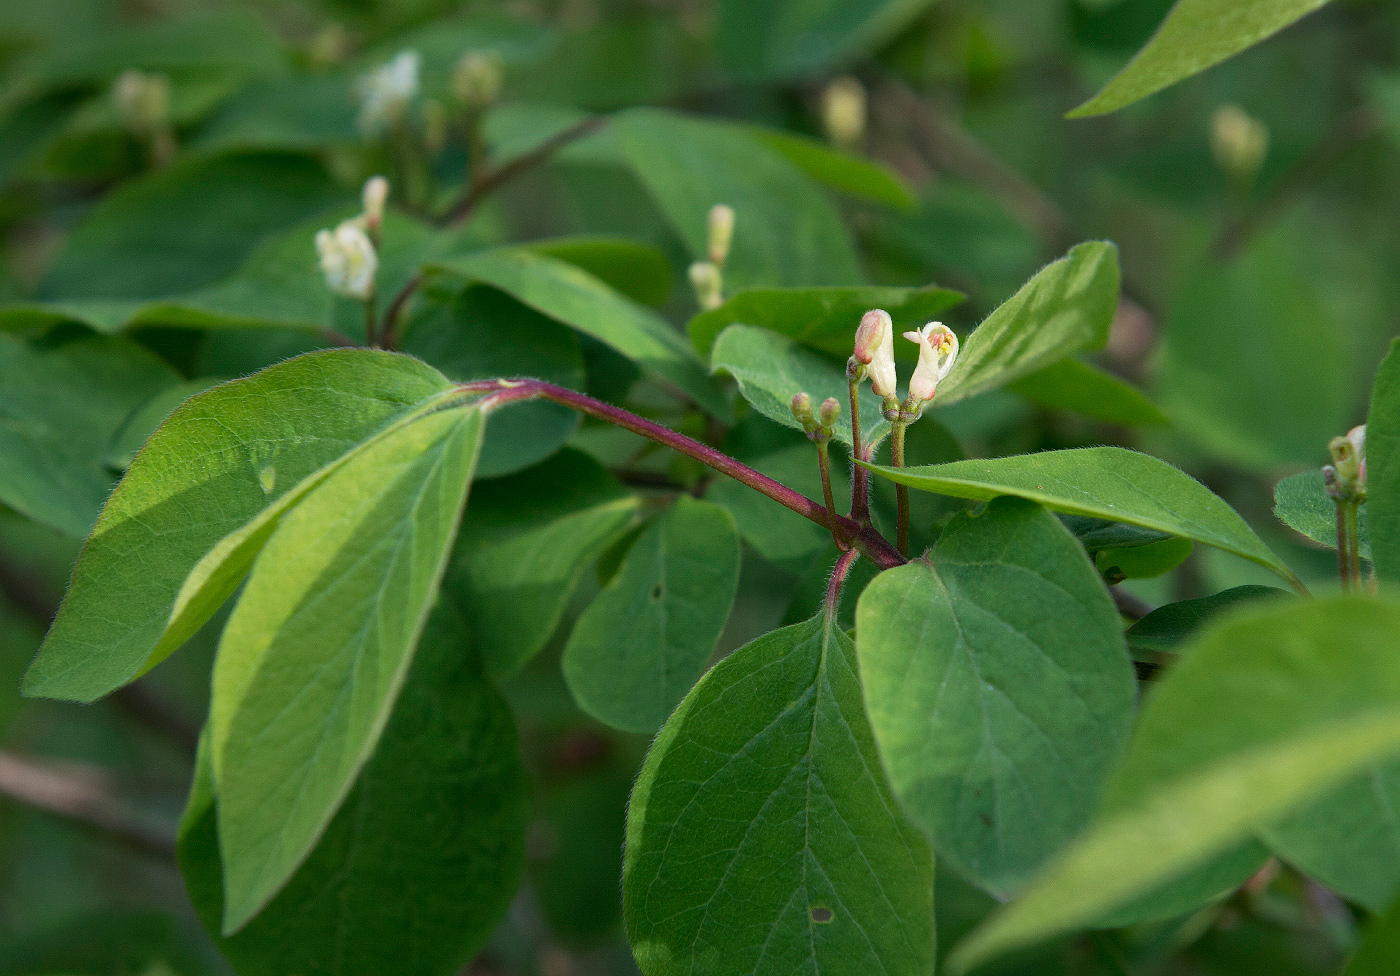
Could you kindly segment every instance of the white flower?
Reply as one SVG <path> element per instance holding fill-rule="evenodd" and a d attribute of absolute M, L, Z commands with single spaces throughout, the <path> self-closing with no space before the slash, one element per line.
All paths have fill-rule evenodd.
<path fill-rule="evenodd" d="M 379 136 L 402 121 L 406 108 L 418 92 L 420 58 L 417 51 L 407 50 L 397 55 L 392 61 L 377 68 L 359 79 L 357 90 L 362 101 L 359 122 L 361 133 L 368 138 Z"/>
<path fill-rule="evenodd" d="M 947 376 L 957 356 L 959 345 L 957 337 L 949 328 L 938 322 L 930 322 L 918 331 L 905 332 L 904 337 L 920 345 L 918 362 L 910 383 L 910 398 L 921 402 L 930 400 L 934 397 L 937 383 Z"/>
<path fill-rule="evenodd" d="M 891 317 L 884 310 L 874 309 L 864 315 L 857 332 L 854 354 L 857 360 L 866 365 L 874 393 L 883 397 L 896 397 L 897 375 L 893 353 L 893 325 Z"/>
<path fill-rule="evenodd" d="M 372 297 L 377 266 L 377 254 L 366 233 L 356 221 L 348 220 L 340 224 L 334 231 L 323 229 L 317 233 L 315 240 L 327 286 L 336 294 L 364 301 Z"/>

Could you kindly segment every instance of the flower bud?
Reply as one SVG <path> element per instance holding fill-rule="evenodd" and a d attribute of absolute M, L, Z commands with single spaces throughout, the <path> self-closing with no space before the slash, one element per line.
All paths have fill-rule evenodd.
<path fill-rule="evenodd" d="M 457 62 L 451 76 L 451 88 L 454 97 L 467 108 L 478 110 L 493 104 L 499 96 L 504 82 L 504 70 L 500 57 L 492 51 L 466 51 Z"/>
<path fill-rule="evenodd" d="M 382 223 L 386 203 L 390 187 L 387 179 L 379 174 L 370 178 L 365 182 L 362 192 L 362 199 L 365 223 L 371 234 L 377 233 Z"/>
<path fill-rule="evenodd" d="M 938 322 L 929 322 L 921 330 L 904 332 L 904 337 L 919 344 L 919 356 L 917 366 L 911 378 L 909 392 L 910 398 L 918 402 L 926 402 L 934 397 L 937 383 L 947 376 L 955 361 L 959 346 L 957 337 L 948 327 Z"/>
<path fill-rule="evenodd" d="M 1328 482 L 1329 494 L 1340 500 L 1364 499 L 1366 495 L 1365 424 L 1354 428 L 1345 435 L 1333 438 L 1328 447 L 1334 464 L 1323 470 L 1331 472 Z"/>
<path fill-rule="evenodd" d="M 709 260 L 717 266 L 722 267 L 726 261 L 732 241 L 735 219 L 735 213 L 732 207 L 725 204 L 718 204 L 711 208 L 708 217 L 708 250 Z"/>
<path fill-rule="evenodd" d="M 317 233 L 315 240 L 320 259 L 320 263 L 328 288 L 338 295 L 363 301 L 372 298 L 377 268 L 377 256 L 373 245 L 364 230 L 356 221 L 348 220 L 338 225 L 334 231 L 323 229 Z"/>
<path fill-rule="evenodd" d="M 790 406 L 793 416 L 806 430 L 810 431 L 814 428 L 816 423 L 811 398 L 807 392 L 799 392 L 793 396 Z"/>
<path fill-rule="evenodd" d="M 149 137 L 166 128 L 170 124 L 171 108 L 171 90 L 169 78 L 160 74 L 149 74 L 133 69 L 122 72 L 113 84 L 113 98 L 117 112 L 128 129 L 135 135 Z"/>
<path fill-rule="evenodd" d="M 361 133 L 368 138 L 377 137 L 403 123 L 407 107 L 418 92 L 420 59 L 416 50 L 406 50 L 397 55 L 392 61 L 377 68 L 359 79 L 356 89 L 362 103 L 358 122 Z"/>
<path fill-rule="evenodd" d="M 691 263 L 688 274 L 699 306 L 705 310 L 717 308 L 723 303 L 721 273 L 715 264 L 706 261 Z"/>
<path fill-rule="evenodd" d="M 1226 174 L 1241 184 L 1248 184 L 1255 178 L 1263 164 L 1268 149 L 1269 131 L 1265 125 L 1247 114 L 1238 105 L 1228 104 L 1217 109 L 1211 120 L 1211 150 L 1216 163 Z"/>
<path fill-rule="evenodd" d="M 857 331 L 853 357 L 867 367 L 873 390 L 877 395 L 887 398 L 896 396 L 897 376 L 893 353 L 893 325 L 891 317 L 884 310 L 877 309 L 865 312 Z"/>
<path fill-rule="evenodd" d="M 858 147 L 864 137 L 867 111 L 867 94 L 861 82 L 853 77 L 847 76 L 833 79 L 822 94 L 822 118 L 825 131 L 832 144 L 844 149 L 852 149 Z"/>
<path fill-rule="evenodd" d="M 835 397 L 828 397 L 821 403 L 817 416 L 818 426 L 829 431 L 835 424 L 841 415 L 841 404 Z"/>
<path fill-rule="evenodd" d="M 305 52 L 308 64 L 313 68 L 326 68 L 344 61 L 352 54 L 352 39 L 347 29 L 341 24 L 331 23 L 319 31 L 308 43 Z"/>

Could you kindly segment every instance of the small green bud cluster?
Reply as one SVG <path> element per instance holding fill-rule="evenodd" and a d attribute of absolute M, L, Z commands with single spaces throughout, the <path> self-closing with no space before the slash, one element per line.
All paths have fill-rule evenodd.
<path fill-rule="evenodd" d="M 116 111 L 126 129 L 136 138 L 148 144 L 152 161 L 158 167 L 172 162 L 176 150 L 171 107 L 172 97 L 170 79 L 163 74 L 147 73 L 133 69 L 122 72 L 114 82 L 112 96 Z"/>
<path fill-rule="evenodd" d="M 805 392 L 800 392 L 793 397 L 790 405 L 793 416 L 802 426 L 808 437 L 819 444 L 825 444 L 831 439 L 834 426 L 840 417 L 841 409 L 840 403 L 835 398 L 827 397 L 814 412 L 811 396 Z"/>
<path fill-rule="evenodd" d="M 1338 502 L 1364 502 L 1367 496 L 1365 446 L 1365 424 L 1354 428 L 1345 435 L 1333 438 L 1329 445 L 1333 463 L 1322 468 L 1329 496 Z"/>
<path fill-rule="evenodd" d="M 504 67 L 500 58 L 495 52 L 470 50 L 464 53 L 456 63 L 451 78 L 451 88 L 454 98 L 468 110 L 479 111 L 495 103 L 499 96 L 504 83 Z"/>
<path fill-rule="evenodd" d="M 702 309 L 709 310 L 719 307 L 723 302 L 723 269 L 728 257 L 733 238 L 735 215 L 733 208 L 725 204 L 718 204 L 710 209 L 707 220 L 707 260 L 694 262 L 689 269 L 689 277 L 698 303 Z"/>

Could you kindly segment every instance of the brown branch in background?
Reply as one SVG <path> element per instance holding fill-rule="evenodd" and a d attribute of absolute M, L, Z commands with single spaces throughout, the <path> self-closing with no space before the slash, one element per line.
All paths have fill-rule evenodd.
<path fill-rule="evenodd" d="M 1381 123 L 1378 113 L 1364 104 L 1353 109 L 1341 117 L 1334 126 L 1313 149 L 1295 162 L 1254 205 L 1223 227 L 1212 246 L 1212 252 L 1218 259 L 1227 260 L 1234 256 L 1261 227 L 1277 217 L 1290 206 L 1296 197 L 1313 187 L 1351 150 L 1377 132 Z"/>
<path fill-rule="evenodd" d="M 1129 593 L 1123 591 L 1116 586 L 1109 587 L 1109 589 L 1119 613 L 1125 618 L 1134 621 L 1139 620 L 1151 613 L 1153 609 L 1150 605 Z"/>
<path fill-rule="evenodd" d="M 1040 238 L 1050 251 L 1057 253 L 1075 241 L 1069 220 L 1061 209 L 1033 183 L 998 158 L 993 152 L 901 82 L 887 79 L 876 89 L 874 101 L 884 118 L 905 122 L 913 143 L 933 165 L 977 187 L 996 199 Z"/>
<path fill-rule="evenodd" d="M 173 860 L 176 848 L 173 830 L 144 815 L 117 795 L 107 777 L 99 771 L 81 767 L 63 767 L 40 763 L 0 750 L 0 794 L 18 802 L 98 832 L 137 852 Z"/>

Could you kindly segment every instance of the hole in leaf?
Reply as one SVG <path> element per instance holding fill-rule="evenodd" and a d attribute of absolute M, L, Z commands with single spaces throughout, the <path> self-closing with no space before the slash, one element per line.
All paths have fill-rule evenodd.
<path fill-rule="evenodd" d="M 259 473 L 259 479 L 264 492 L 271 492 L 275 486 L 276 482 L 276 469 L 272 466 L 266 466 Z"/>
<path fill-rule="evenodd" d="M 822 924 L 828 923 L 832 921 L 834 917 L 834 912 L 830 908 L 823 906 L 815 906 L 810 909 L 810 917 L 812 922 Z"/>
<path fill-rule="evenodd" d="M 662 583 L 657 583 L 651 593 L 651 599 L 655 601 L 662 598 L 664 591 L 664 587 Z"/>

